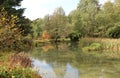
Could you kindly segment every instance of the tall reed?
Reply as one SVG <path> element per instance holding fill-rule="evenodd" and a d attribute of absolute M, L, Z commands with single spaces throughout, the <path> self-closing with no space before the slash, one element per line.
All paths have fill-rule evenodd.
<path fill-rule="evenodd" d="M 120 51 L 120 39 L 116 39 L 102 38 L 84 38 L 85 41 L 93 42 L 97 42 L 101 44 L 102 44 L 102 49 L 105 50 L 119 51 Z"/>

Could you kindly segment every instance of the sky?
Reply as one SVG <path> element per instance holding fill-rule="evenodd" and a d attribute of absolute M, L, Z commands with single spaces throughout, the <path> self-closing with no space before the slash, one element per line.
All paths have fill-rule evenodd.
<path fill-rule="evenodd" d="M 25 18 L 28 18 L 32 20 L 39 18 L 43 18 L 45 15 L 50 14 L 50 15 L 54 12 L 55 8 L 60 7 L 62 7 L 64 10 L 67 16 L 72 10 L 76 9 L 77 5 L 78 4 L 80 0 L 23 0 L 21 4 L 22 9 L 23 8 L 26 8 L 24 14 L 23 15 L 27 17 Z M 100 0 L 100 4 L 101 2 L 102 4 L 106 1 L 108 0 Z"/>

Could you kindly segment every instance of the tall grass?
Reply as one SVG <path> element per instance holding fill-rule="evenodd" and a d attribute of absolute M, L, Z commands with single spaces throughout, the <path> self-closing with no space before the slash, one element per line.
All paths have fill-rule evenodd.
<path fill-rule="evenodd" d="M 102 44 L 102 49 L 105 50 L 119 51 L 120 51 L 120 39 L 115 39 L 101 38 L 84 38 L 85 41 L 93 42 L 97 42 L 101 44 Z"/>
<path fill-rule="evenodd" d="M 120 39 L 115 39 L 101 38 L 86 38 L 82 39 L 82 42 L 87 45 L 83 45 L 83 48 L 82 48 L 84 52 L 87 52 L 85 53 L 96 55 L 97 57 L 102 56 L 106 58 L 113 59 L 120 59 Z M 90 46 L 93 44 L 100 44 L 100 49 L 98 45 L 98 48 L 97 45 L 96 45 L 92 47 Z M 99 53 L 96 53 L 97 50 Z"/>

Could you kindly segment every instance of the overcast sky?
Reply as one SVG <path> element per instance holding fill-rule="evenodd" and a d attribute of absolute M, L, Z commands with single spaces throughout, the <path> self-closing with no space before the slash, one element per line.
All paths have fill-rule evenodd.
<path fill-rule="evenodd" d="M 38 18 L 42 18 L 47 14 L 51 14 L 55 11 L 53 10 L 58 7 L 62 7 L 64 10 L 66 14 L 66 15 L 70 13 L 68 12 L 70 12 L 75 9 L 80 0 L 23 0 L 21 4 L 22 9 L 23 8 L 27 8 L 26 9 L 24 13 L 24 17 L 25 16 L 30 19 L 33 20 Z M 103 3 L 108 0 L 100 0 L 100 3 Z"/>

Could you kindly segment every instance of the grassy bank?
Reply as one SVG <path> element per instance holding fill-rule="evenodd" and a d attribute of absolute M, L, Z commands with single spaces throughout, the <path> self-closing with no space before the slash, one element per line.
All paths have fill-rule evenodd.
<path fill-rule="evenodd" d="M 88 46 L 91 45 L 90 48 L 91 46 L 94 50 L 94 48 L 96 49 L 98 49 L 93 46 L 97 46 L 100 47 L 98 50 L 100 49 L 105 50 L 120 51 L 120 39 L 116 39 L 104 38 L 81 38 L 80 41 L 81 45 L 83 42 L 83 46 L 85 42 Z M 34 40 L 34 44 L 41 43 L 48 43 L 56 41 L 52 39 L 47 39 L 45 40 Z M 57 41 L 64 42 L 70 42 L 70 39 L 60 39 Z M 92 43 L 93 43 L 93 44 L 92 45 Z M 100 45 L 99 46 L 99 44 L 100 44 Z"/>
<path fill-rule="evenodd" d="M 93 43 L 93 42 L 98 43 L 100 43 L 103 50 L 109 50 L 116 51 L 120 51 L 120 39 L 115 39 L 101 38 L 84 38 L 84 41 L 87 41 Z"/>
<path fill-rule="evenodd" d="M 87 44 L 87 46 L 84 46 L 82 49 L 85 53 L 95 55 L 97 57 L 99 57 L 104 56 L 102 57 L 113 59 L 111 58 L 116 59 L 120 59 L 120 39 L 114 39 L 100 38 L 85 38 L 81 41 L 84 41 L 82 42 Z"/>
<path fill-rule="evenodd" d="M 42 78 L 42 77 L 38 75 L 37 71 L 31 68 L 32 64 L 31 66 L 31 60 L 27 54 L 23 53 L 11 53 L 3 52 L 5 53 L 0 53 L 0 78 Z"/>

